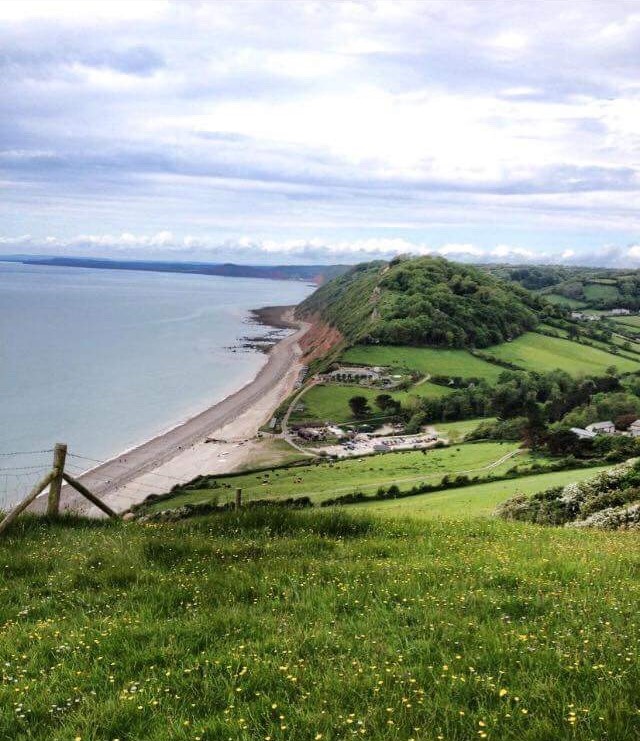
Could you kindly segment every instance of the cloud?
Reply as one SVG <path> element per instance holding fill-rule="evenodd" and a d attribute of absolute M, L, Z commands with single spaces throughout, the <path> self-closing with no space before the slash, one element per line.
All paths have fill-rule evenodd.
<path fill-rule="evenodd" d="M 235 261 L 241 263 L 268 264 L 288 263 L 351 264 L 379 259 L 387 260 L 399 255 L 426 256 L 442 256 L 454 261 L 470 263 L 501 263 L 510 264 L 555 263 L 583 266 L 633 267 L 640 266 L 640 244 L 626 246 L 606 245 L 587 256 L 568 249 L 560 253 L 552 250 L 546 252 L 534 251 L 515 245 L 502 244 L 491 247 L 485 247 L 470 243 L 445 243 L 433 245 L 399 238 L 376 238 L 333 241 L 317 237 L 309 239 L 267 239 L 245 236 L 219 240 L 212 236 L 177 235 L 168 230 L 148 234 L 125 232 L 118 234 L 82 234 L 67 238 L 49 235 L 41 238 L 32 235 L 0 236 L 0 253 L 32 255 L 57 255 L 91 257 L 117 257 L 123 259 L 137 259 L 146 257 L 158 260 L 203 260 L 213 262 Z"/>
<path fill-rule="evenodd" d="M 260 234 L 256 255 L 268 254 L 267 242 L 304 244 L 307 253 L 332 255 L 336 245 L 348 244 L 355 255 L 393 252 L 393 241 L 447 246 L 450 255 L 484 252 L 492 259 L 560 259 L 594 259 L 595 246 L 638 242 L 640 75 L 640 24 L 631 3 L 529 3 L 522 0 L 444 3 L 438 0 L 337 2 L 248 0 L 244 2 L 29 2 L 0 4 L 0 84 L 4 93 L 0 117 L 0 227 L 5 233 L 58 234 L 65 244 L 84 233 L 87 245 L 125 250 L 128 233 L 139 250 L 171 249 L 183 240 L 223 243 L 241 233 Z M 176 236 L 159 245 L 132 235 L 161 233 L 168 223 Z M 90 235 L 113 235 L 97 244 Z"/>

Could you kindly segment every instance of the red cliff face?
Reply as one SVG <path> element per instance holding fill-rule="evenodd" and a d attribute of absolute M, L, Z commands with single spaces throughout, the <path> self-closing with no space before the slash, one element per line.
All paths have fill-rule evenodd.
<path fill-rule="evenodd" d="M 307 364 L 315 359 L 323 356 L 327 353 L 334 347 L 344 341 L 344 337 L 338 329 L 327 324 L 321 320 L 316 316 L 306 319 L 313 324 L 309 330 L 299 342 L 304 354 L 304 360 Z"/>

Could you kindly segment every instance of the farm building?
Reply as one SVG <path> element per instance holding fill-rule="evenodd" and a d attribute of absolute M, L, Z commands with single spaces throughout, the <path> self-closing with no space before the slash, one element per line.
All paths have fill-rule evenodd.
<path fill-rule="evenodd" d="M 635 421 L 629 426 L 629 432 L 632 437 L 640 437 L 640 419 Z"/>
<path fill-rule="evenodd" d="M 574 427 L 571 428 L 571 432 L 581 439 L 592 439 L 596 437 L 596 433 L 590 431 L 586 429 L 578 428 Z"/>
<path fill-rule="evenodd" d="M 611 421 L 604 421 L 602 422 L 598 422 L 587 426 L 586 430 L 595 434 L 614 434 L 616 430 L 614 423 Z"/>
<path fill-rule="evenodd" d="M 622 308 L 618 308 L 614 309 L 609 312 L 611 316 L 624 316 L 632 314 L 630 313 L 632 312 L 628 309 Z"/>
<path fill-rule="evenodd" d="M 328 375 L 333 380 L 340 380 L 375 381 L 380 378 L 382 369 L 375 367 L 355 367 L 345 366 L 332 371 Z"/>
<path fill-rule="evenodd" d="M 304 427 L 297 430 L 297 434 L 301 439 L 310 440 L 319 440 L 325 437 L 324 432 L 321 428 Z"/>

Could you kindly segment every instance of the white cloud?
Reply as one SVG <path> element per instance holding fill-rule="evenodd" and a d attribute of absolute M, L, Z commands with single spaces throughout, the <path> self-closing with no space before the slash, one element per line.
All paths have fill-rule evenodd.
<path fill-rule="evenodd" d="M 0 2 L 0 83 L 2 90 L 0 172 L 0 228 L 7 232 L 83 235 L 88 246 L 146 250 L 202 249 L 203 234 L 214 234 L 218 244 L 238 232 L 263 235 L 257 255 L 285 249 L 340 251 L 342 244 L 362 255 L 435 246 L 445 254 L 525 260 L 569 254 L 575 260 L 595 243 L 635 244 L 640 226 L 640 84 L 640 15 L 629 2 L 555 3 L 413 0 L 338 2 L 248 0 L 241 2 L 74 2 Z M 167 223 L 178 236 L 159 236 Z"/>

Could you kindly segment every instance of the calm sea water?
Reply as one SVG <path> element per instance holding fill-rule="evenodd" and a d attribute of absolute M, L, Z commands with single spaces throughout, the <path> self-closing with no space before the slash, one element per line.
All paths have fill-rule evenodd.
<path fill-rule="evenodd" d="M 264 354 L 254 351 L 231 352 L 242 336 L 266 334 L 269 330 L 248 323 L 248 310 L 262 306 L 298 303 L 313 289 L 298 282 L 208 276 L 27 266 L 0 262 L 0 505 L 16 497 L 41 471 L 30 466 L 48 466 L 50 455 L 15 457 L 6 453 L 49 449 L 55 441 L 67 442 L 71 450 L 101 461 L 174 425 L 230 394 L 252 379 L 265 361 Z M 78 467 L 87 468 L 92 464 L 77 460 Z"/>

